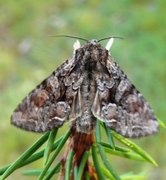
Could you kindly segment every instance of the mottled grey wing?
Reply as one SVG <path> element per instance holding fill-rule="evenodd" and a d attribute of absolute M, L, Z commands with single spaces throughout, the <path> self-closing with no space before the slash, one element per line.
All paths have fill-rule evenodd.
<path fill-rule="evenodd" d="M 39 132 L 43 132 L 48 131 L 56 127 L 62 126 L 64 122 L 69 119 L 69 115 L 70 116 L 75 119 L 75 110 L 73 106 L 79 85 L 80 84 L 79 80 L 72 71 L 75 66 L 75 63 L 73 59 L 70 59 L 65 62 L 46 79 L 31 92 L 23 100 L 18 106 L 14 112 L 11 118 L 11 123 L 16 126 L 23 129 L 30 131 Z M 76 86 L 74 90 L 72 86 Z"/>
<path fill-rule="evenodd" d="M 128 79 L 126 76 L 115 62 L 111 60 L 107 62 L 107 67 L 105 71 L 97 77 L 97 90 L 95 99 L 92 108 L 93 113 L 99 120 L 103 120 L 107 126 L 124 136 L 129 137 L 139 137 L 149 135 L 154 133 L 158 131 L 158 123 L 155 117 L 151 108 L 142 95 L 134 86 Z"/>

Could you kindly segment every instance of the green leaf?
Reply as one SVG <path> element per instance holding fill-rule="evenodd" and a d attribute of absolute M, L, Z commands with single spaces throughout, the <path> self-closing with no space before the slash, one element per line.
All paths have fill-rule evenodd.
<path fill-rule="evenodd" d="M 90 176 L 88 172 L 86 172 L 85 175 L 85 180 L 90 180 Z"/>
<path fill-rule="evenodd" d="M 122 147 L 115 145 L 115 150 L 117 151 L 126 152 L 130 152 L 131 150 L 127 148 Z M 112 146 L 110 144 L 103 142 L 97 142 L 100 144 L 105 147 L 107 147 L 113 150 L 114 150 Z"/>
<path fill-rule="evenodd" d="M 23 175 L 30 176 L 37 176 L 41 173 L 42 169 L 29 169 L 31 170 L 26 170 L 22 172 Z"/>
<path fill-rule="evenodd" d="M 113 168 L 112 167 L 109 162 L 105 154 L 105 152 L 102 147 L 101 145 L 98 145 L 100 155 L 103 162 L 106 168 L 107 168 L 114 178 L 114 180 L 120 180 L 120 178 Z"/>
<path fill-rule="evenodd" d="M 115 149 L 115 146 L 113 138 L 111 133 L 111 129 L 109 128 L 104 124 L 104 128 L 106 132 L 108 139 L 109 142 L 112 147 L 112 149 Z"/>
<path fill-rule="evenodd" d="M 65 180 L 70 180 L 70 175 L 72 163 L 73 158 L 74 154 L 74 152 L 71 148 L 70 151 L 69 150 L 66 162 L 65 173 Z"/>
<path fill-rule="evenodd" d="M 112 135 L 119 141 L 130 148 L 131 149 L 135 152 L 139 154 L 141 156 L 147 161 L 151 163 L 156 166 L 158 166 L 154 159 L 146 152 L 141 148 L 133 142 L 128 139 L 124 137 L 119 134 L 118 134 L 114 131 L 112 131 Z"/>
<path fill-rule="evenodd" d="M 88 150 L 87 152 L 86 150 L 83 155 L 78 169 L 78 173 L 77 180 L 81 180 L 82 179 L 82 175 L 84 171 L 85 165 L 86 165 L 89 154 Z"/>
<path fill-rule="evenodd" d="M 44 154 L 44 166 L 46 164 L 49 158 L 49 156 L 53 147 L 54 142 L 58 129 L 57 127 L 56 129 L 55 129 L 51 131 L 49 136 L 48 141 Z"/>
<path fill-rule="evenodd" d="M 67 140 L 69 138 L 70 134 L 70 128 L 63 137 L 63 138 L 59 144 L 58 145 L 58 146 L 55 151 L 53 155 L 50 159 L 45 166 L 38 179 L 41 180 L 43 179 L 46 173 L 54 160 L 57 156 Z"/>
<path fill-rule="evenodd" d="M 115 180 L 115 179 L 112 174 L 113 173 L 109 173 L 111 172 L 104 166 L 101 166 L 101 170 L 105 175 L 107 177 L 111 180 Z"/>
<path fill-rule="evenodd" d="M 1 180 L 3 180 L 7 177 L 15 170 L 20 166 L 20 164 L 30 157 L 39 147 L 43 145 L 48 138 L 49 134 L 49 132 L 45 134 L 38 140 L 19 157 L 15 160 L 5 172 L 1 177 Z"/>
<path fill-rule="evenodd" d="M 30 170 L 26 170 L 22 172 L 23 175 L 30 176 L 36 176 L 40 175 L 40 174 L 42 171 L 42 169 L 32 169 Z M 54 174 L 59 172 L 60 168 L 60 164 L 61 166 L 60 161 L 55 167 L 50 169 L 50 170 L 47 171 L 47 178 L 49 178 L 50 179 Z"/>
<path fill-rule="evenodd" d="M 114 155 L 130 159 L 144 161 L 146 160 L 141 156 L 139 154 L 135 153 L 130 150 L 129 150 L 126 152 L 112 149 L 112 147 L 108 144 L 104 143 L 100 142 L 102 143 L 98 143 L 101 144 L 103 146 L 106 151 L 107 152 L 108 152 Z M 115 149 L 118 149 L 116 147 L 115 145 Z"/>
<path fill-rule="evenodd" d="M 105 152 L 101 145 L 99 144 L 98 143 L 98 147 L 101 158 L 104 164 L 109 171 L 112 175 L 115 180 L 120 180 L 120 178 L 113 168 L 112 167 L 109 162 L 105 154 Z M 100 142 L 100 124 L 99 120 L 97 120 L 96 127 L 96 139 L 97 143 Z"/>
<path fill-rule="evenodd" d="M 47 173 L 45 178 L 43 179 L 46 180 L 50 180 L 52 176 L 60 171 L 61 162 L 60 161 L 57 165 L 52 168 L 53 169 L 47 172 L 49 173 Z"/>
<path fill-rule="evenodd" d="M 78 173 L 78 167 L 76 166 L 74 166 L 74 179 L 77 179 Z"/>
<path fill-rule="evenodd" d="M 158 124 L 159 122 L 160 127 L 165 128 L 166 128 L 166 124 L 158 118 L 157 117 Z"/>
<path fill-rule="evenodd" d="M 93 144 L 91 149 L 92 151 L 92 156 L 94 164 L 96 171 L 97 174 L 100 180 L 104 180 L 105 178 L 103 172 L 102 170 L 101 172 L 101 168 L 97 155 L 97 150 L 96 145 Z"/>
<path fill-rule="evenodd" d="M 44 150 L 42 150 L 40 151 L 35 153 L 27 159 L 19 164 L 17 168 L 19 168 L 31 163 L 43 157 L 44 153 Z M 10 163 L 9 165 L 7 165 L 1 168 L 0 171 L 0 175 L 4 173 L 11 165 Z M 56 149 L 56 148 L 61 140 L 62 140 L 62 137 L 60 138 L 55 142 L 53 146 L 52 151 L 55 149 Z"/>
<path fill-rule="evenodd" d="M 134 180 L 132 179 L 137 180 L 146 180 L 147 178 L 145 175 L 145 173 L 141 173 L 136 175 L 131 172 L 132 173 L 127 173 L 120 176 L 122 180 Z"/>
<path fill-rule="evenodd" d="M 0 175 L 2 175 L 12 164 L 13 163 L 6 165 L 0 168 Z"/>

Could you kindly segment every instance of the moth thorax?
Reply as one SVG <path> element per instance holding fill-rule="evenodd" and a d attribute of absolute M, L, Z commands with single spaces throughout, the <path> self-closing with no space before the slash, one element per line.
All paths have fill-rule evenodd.
<path fill-rule="evenodd" d="M 92 50 L 91 54 L 91 58 L 92 60 L 97 62 L 98 60 L 99 62 L 100 57 L 101 59 L 99 49 L 96 48 Z"/>

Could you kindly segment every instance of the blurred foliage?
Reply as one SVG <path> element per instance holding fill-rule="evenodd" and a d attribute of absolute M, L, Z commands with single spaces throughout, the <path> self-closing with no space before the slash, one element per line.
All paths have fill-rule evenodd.
<path fill-rule="evenodd" d="M 89 1 L 85 0 L 77 0 L 71 1 L 63 0 L 59 1 L 55 0 L 40 1 L 24 0 L 20 1 L 10 0 L 0 1 L 0 111 L 0 120 L 1 124 L 0 129 L 0 166 L 13 161 L 14 159 L 30 145 L 32 141 L 35 141 L 40 135 L 25 132 L 12 127 L 9 122 L 10 116 L 13 110 L 23 97 L 54 70 L 59 64 L 72 55 L 72 48 L 73 40 L 65 38 L 59 38 L 47 37 L 50 35 L 62 34 L 75 35 L 91 39 L 98 39 L 111 35 L 124 36 L 124 40 L 116 40 L 114 44 L 111 52 L 124 71 L 136 86 L 144 95 L 154 109 L 155 113 L 161 120 L 165 121 L 166 109 L 166 95 L 165 91 L 166 87 L 166 60 L 165 62 L 166 54 L 165 48 L 166 36 L 166 10 L 166 1 L 162 0 L 154 1 L 156 0 L 134 0 L 136 1 L 126 0 L 113 1 L 108 0 L 104 1 L 94 0 Z M 154 157 L 160 166 L 157 169 L 149 165 L 126 161 L 122 162 L 120 158 L 112 157 L 112 161 L 120 172 L 123 172 L 131 170 L 137 172 L 144 171 L 149 174 L 149 179 L 154 180 L 158 179 L 163 180 L 166 175 L 166 156 L 165 152 L 166 146 L 164 136 L 166 135 L 163 128 L 158 135 L 141 139 L 136 141 Z M 16 173 L 15 177 L 19 177 Z M 33 166 L 38 166 L 38 163 Z"/>

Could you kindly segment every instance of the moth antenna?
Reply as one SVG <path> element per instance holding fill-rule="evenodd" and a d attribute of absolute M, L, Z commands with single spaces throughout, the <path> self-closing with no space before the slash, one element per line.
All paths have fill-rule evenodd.
<path fill-rule="evenodd" d="M 79 41 L 80 40 L 76 40 L 73 45 L 73 48 L 75 52 L 79 47 L 80 49 L 81 45 Z"/>
<path fill-rule="evenodd" d="M 115 36 L 108 36 L 110 37 L 106 37 L 99 40 L 97 41 L 100 42 L 104 40 L 107 40 L 112 38 L 125 39 L 123 37 Z"/>
<path fill-rule="evenodd" d="M 76 39 L 79 40 L 77 39 L 82 40 L 88 42 L 88 40 L 87 39 L 75 36 L 67 35 L 52 35 L 48 37 L 68 37 L 74 39 Z"/>
<path fill-rule="evenodd" d="M 111 49 L 114 39 L 115 38 L 110 38 L 108 42 L 107 43 L 105 48 L 109 51 Z"/>

